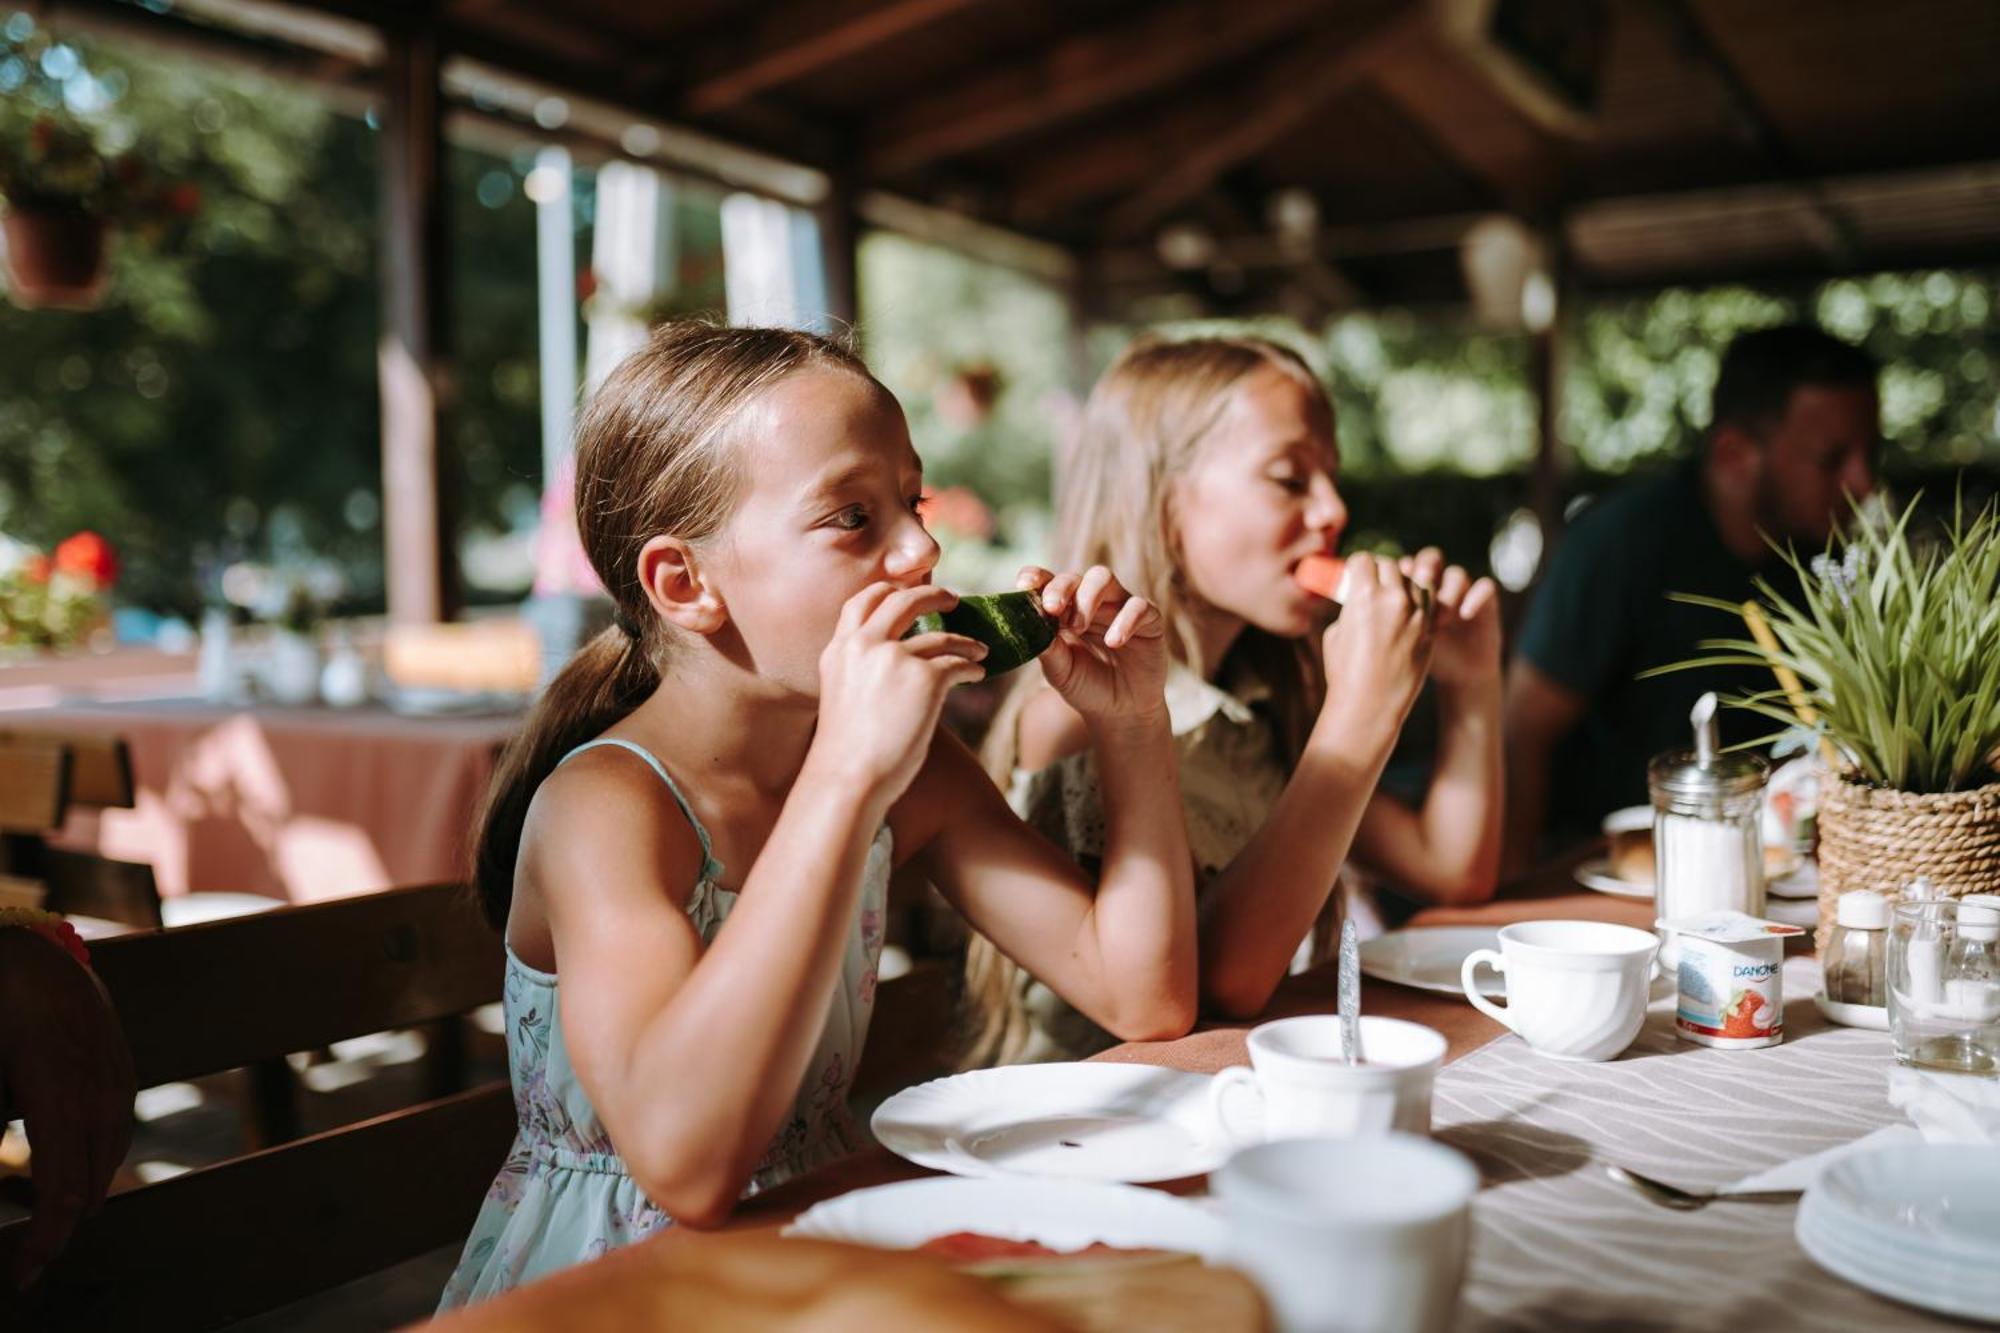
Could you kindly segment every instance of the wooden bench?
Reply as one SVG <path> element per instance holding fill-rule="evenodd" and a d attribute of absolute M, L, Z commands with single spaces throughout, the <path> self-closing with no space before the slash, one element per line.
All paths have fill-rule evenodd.
<path fill-rule="evenodd" d="M 465 1092 L 434 1083 L 429 1102 L 112 1196 L 27 1297 L 0 1291 L 0 1329 L 206 1329 L 261 1314 L 465 1237 L 515 1132 L 515 1112 L 505 1081 Z M 503 948 L 461 886 L 435 884 L 176 929 L 114 938 L 93 945 L 93 960 L 124 1025 L 140 1087 L 187 1079 L 371 1033 L 454 1018 L 500 997 L 504 963 Z M 26 1222 L 0 1226 L 0 1269 L 9 1261 Z"/>

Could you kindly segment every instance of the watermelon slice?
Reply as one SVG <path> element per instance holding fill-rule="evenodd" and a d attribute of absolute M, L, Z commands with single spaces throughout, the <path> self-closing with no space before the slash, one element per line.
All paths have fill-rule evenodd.
<path fill-rule="evenodd" d="M 1342 558 L 1330 555 L 1313 555 L 1303 559 L 1293 572 L 1294 581 L 1307 591 L 1337 603 L 1344 601 L 1346 564 Z"/>
<path fill-rule="evenodd" d="M 1035 659 L 1056 639 L 1057 622 L 1042 610 L 1039 593 L 1021 591 L 963 596 L 951 611 L 919 615 L 907 635 L 944 631 L 975 638 L 990 650 L 982 664 L 988 679 L 1003 675 Z"/>

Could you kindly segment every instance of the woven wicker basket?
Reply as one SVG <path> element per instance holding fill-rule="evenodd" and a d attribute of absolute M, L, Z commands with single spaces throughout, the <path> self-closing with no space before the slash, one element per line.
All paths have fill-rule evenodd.
<path fill-rule="evenodd" d="M 1895 894 L 1919 876 L 1927 877 L 1939 895 L 1954 898 L 1976 893 L 2000 893 L 2000 781 L 1961 793 L 1917 794 L 1869 786 L 1832 773 L 1822 785 L 1818 815 L 1819 911 L 1818 945 L 1824 950 L 1840 893 L 1861 888 Z"/>

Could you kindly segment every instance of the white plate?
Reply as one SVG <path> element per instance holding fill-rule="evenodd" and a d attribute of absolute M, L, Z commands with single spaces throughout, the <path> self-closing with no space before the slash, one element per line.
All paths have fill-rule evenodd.
<path fill-rule="evenodd" d="M 1822 991 L 1814 993 L 1813 1000 L 1820 1013 L 1832 1022 L 1846 1026 L 1887 1032 L 1889 1028 L 1886 1007 L 1833 1002 Z"/>
<path fill-rule="evenodd" d="M 1593 890 L 1620 897 L 1649 900 L 1654 898 L 1654 885 L 1635 883 L 1616 875 L 1609 858 L 1599 857 L 1582 862 L 1573 873 L 1578 883 Z M 1784 875 L 1767 879 L 1766 888 L 1767 896 L 1783 899 L 1816 900 L 1818 893 L 1817 865 L 1807 857 L 1798 867 Z"/>
<path fill-rule="evenodd" d="M 1653 886 L 1636 884 L 1616 875 L 1608 858 L 1590 859 L 1578 866 L 1574 872 L 1575 879 L 1586 888 L 1620 897 L 1649 900 L 1654 898 Z"/>
<path fill-rule="evenodd" d="M 1829 1165 L 1815 1183 L 1835 1217 L 1892 1245 L 1984 1264 L 1995 1282 L 2000 1282 L 2000 1145 L 1910 1143 L 1888 1146 L 1842 1158 Z"/>
<path fill-rule="evenodd" d="M 1892 1299 L 1950 1314 L 2000 1323 L 2000 1146 L 1909 1144 L 1882 1148 L 1836 1160 L 1819 1176 L 1801 1204 L 1795 1231 L 1802 1248 L 1828 1271 Z"/>
<path fill-rule="evenodd" d="M 1376 979 L 1463 997 L 1460 976 L 1463 960 L 1478 948 L 1498 949 L 1498 928 L 1475 926 L 1423 927 L 1394 931 L 1364 941 L 1360 947 L 1361 972 Z M 1478 974 L 1481 993 L 1490 998 L 1505 998 L 1505 981 L 1487 968 Z"/>
<path fill-rule="evenodd" d="M 2000 1322 L 2000 1284 L 1990 1283 L 1990 1276 L 1961 1266 L 1938 1267 L 1924 1262 L 1921 1255 L 1896 1254 L 1888 1257 L 1871 1249 L 1866 1241 L 1831 1224 L 1824 1212 L 1802 1204 L 1795 1226 L 1795 1237 L 1806 1254 L 1829 1273 L 1879 1295 L 1916 1307 L 1988 1323 Z"/>
<path fill-rule="evenodd" d="M 782 1234 L 891 1248 L 914 1248 L 938 1236 L 964 1231 L 1042 1244 L 1062 1252 L 1101 1242 L 1116 1247 L 1169 1249 L 1218 1260 L 1223 1254 L 1225 1237 L 1220 1217 L 1199 1205 L 1158 1191 L 1126 1185 L 1076 1181 L 932 1178 L 858 1190 L 814 1206 L 798 1217 Z"/>
<path fill-rule="evenodd" d="M 1204 1174 L 1223 1164 L 1232 1146 L 1218 1131 L 1208 1108 L 1208 1077 L 1149 1065 L 1073 1062 L 1010 1066 L 974 1071 L 910 1087 L 881 1103 L 871 1121 L 873 1132 L 882 1146 L 919 1165 L 964 1176 L 1037 1176 L 1099 1181 L 1156 1182 Z"/>

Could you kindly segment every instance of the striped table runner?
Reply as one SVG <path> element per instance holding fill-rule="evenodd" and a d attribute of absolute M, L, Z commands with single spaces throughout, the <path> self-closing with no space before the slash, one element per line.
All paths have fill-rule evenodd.
<path fill-rule="evenodd" d="M 1676 1184 L 1708 1188 L 1852 1140 L 1901 1118 L 1887 1100 L 1887 1075 L 1894 1062 L 1887 1034 L 1831 1026 L 1814 1008 L 1817 961 L 1803 957 L 1788 961 L 1785 977 L 1787 1039 L 1777 1047 L 1735 1052 L 1694 1046 L 1674 1036 L 1671 999 L 1656 1000 L 1635 1046 L 1615 1063 L 1574 1064 L 1538 1057 L 1517 1038 L 1506 1036 L 1440 1071 L 1434 1097 L 1434 1132 L 1479 1161 L 1487 1186 L 1476 1201 L 1474 1249 L 1459 1322 L 1467 1329 L 1865 1329 L 1964 1328 L 1879 1298 L 1819 1269 L 1793 1239 L 1796 1204 L 1721 1204 L 1685 1214 L 1662 1208 L 1606 1177 L 1603 1166 L 1613 1162 Z"/>

